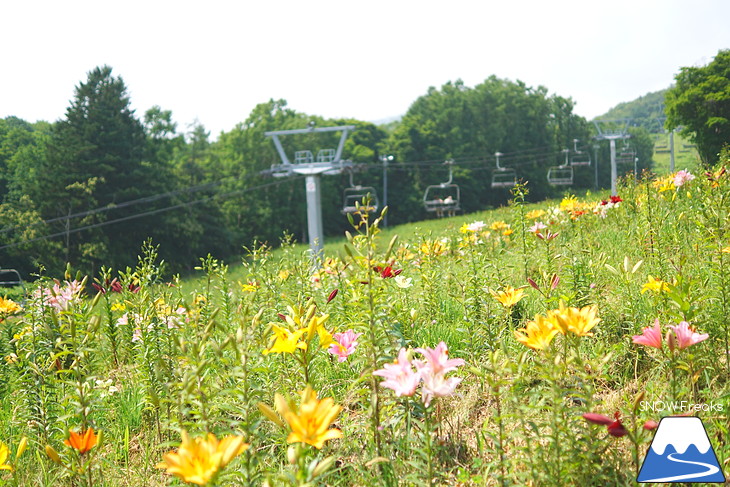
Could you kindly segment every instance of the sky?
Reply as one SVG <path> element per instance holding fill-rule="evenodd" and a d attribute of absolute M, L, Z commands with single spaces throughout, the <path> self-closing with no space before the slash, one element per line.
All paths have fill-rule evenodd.
<path fill-rule="evenodd" d="M 420 1 L 220 0 L 127 0 L 123 2 L 74 0 L 3 1 L 0 7 L 0 118 L 15 116 L 31 122 L 63 119 L 75 89 L 96 66 L 109 65 L 126 84 L 132 105 L 140 119 L 152 105 L 171 110 L 179 132 L 187 132 L 194 122 L 204 125 L 213 139 L 244 121 L 255 106 L 271 99 L 285 99 L 289 108 L 305 114 L 379 122 L 405 114 L 412 103 L 430 89 L 459 79 L 472 88 L 491 76 L 547 87 L 549 93 L 573 99 L 576 113 L 592 120 L 617 104 L 669 87 L 682 67 L 707 65 L 720 49 L 730 49 L 730 2 L 726 0 L 616 0 L 607 3 L 582 0 L 481 0 Z"/>

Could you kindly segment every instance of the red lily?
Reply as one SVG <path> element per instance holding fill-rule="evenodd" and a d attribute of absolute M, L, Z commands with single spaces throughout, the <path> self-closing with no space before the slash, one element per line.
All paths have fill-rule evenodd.
<path fill-rule="evenodd" d="M 394 269 L 389 265 L 384 266 L 386 267 L 376 266 L 375 265 L 374 270 L 379 273 L 382 278 L 392 278 L 398 276 L 402 271 L 402 269 Z"/>
<path fill-rule="evenodd" d="M 627 434 L 628 432 L 621 423 L 619 412 L 616 412 L 612 418 L 596 413 L 586 413 L 582 415 L 584 419 L 591 423 L 605 425 L 610 435 L 616 437 L 621 437 Z"/>

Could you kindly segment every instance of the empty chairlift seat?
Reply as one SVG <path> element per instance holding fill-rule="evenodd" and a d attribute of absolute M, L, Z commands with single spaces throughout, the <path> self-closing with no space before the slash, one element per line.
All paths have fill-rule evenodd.
<path fill-rule="evenodd" d="M 505 168 L 500 165 L 499 159 L 503 154 L 499 152 L 495 153 L 496 163 L 496 167 L 492 175 L 491 188 L 511 188 L 517 185 L 517 178 L 516 171 L 512 168 Z"/>
<path fill-rule="evenodd" d="M 570 165 L 575 167 L 576 166 L 591 166 L 591 159 L 589 151 L 585 148 L 579 149 L 577 145 L 579 139 L 574 139 L 574 148 L 570 155 Z"/>
<path fill-rule="evenodd" d="M 565 155 L 565 162 L 562 164 L 557 166 L 553 166 L 548 169 L 547 178 L 548 183 L 555 186 L 572 185 L 574 178 L 574 172 L 573 168 L 569 163 L 569 150 L 567 149 L 563 151 Z"/>
<path fill-rule="evenodd" d="M 379 209 L 379 201 L 375 187 L 355 185 L 353 181 L 353 173 L 351 169 L 350 176 L 350 187 L 345 189 L 343 195 L 343 206 L 341 212 L 343 214 L 353 214 L 359 212 L 376 213 Z"/>

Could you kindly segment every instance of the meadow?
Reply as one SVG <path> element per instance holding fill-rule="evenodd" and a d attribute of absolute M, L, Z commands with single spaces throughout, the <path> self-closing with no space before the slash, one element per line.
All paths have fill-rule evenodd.
<path fill-rule="evenodd" d="M 730 470 L 729 413 L 730 289 L 730 175 L 723 169 L 728 157 L 716 168 L 623 182 L 616 197 L 588 194 L 540 204 L 524 203 L 530 184 L 515 187 L 509 207 L 410 227 L 401 237 L 397 229 L 380 230 L 381 217 L 364 212 L 354 218 L 345 240 L 327 246 L 319 261 L 285 237 L 276 251 L 260 243 L 247 249 L 236 272 L 212 256 L 201 259 L 196 280 L 169 278 L 152 242 L 142 247 L 136 268 L 106 269 L 93 281 L 69 269 L 65 275 L 41 277 L 24 295 L 0 300 L 0 398 L 0 481 L 8 485 L 59 486 L 264 485 L 335 486 L 630 485 L 635 481 L 658 421 L 665 415 L 686 414 L 701 417 L 722 469 Z"/>

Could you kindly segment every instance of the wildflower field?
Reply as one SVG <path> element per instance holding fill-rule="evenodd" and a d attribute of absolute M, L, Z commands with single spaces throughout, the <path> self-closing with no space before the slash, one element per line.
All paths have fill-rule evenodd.
<path fill-rule="evenodd" d="M 286 242 L 276 252 L 264 245 L 251 247 L 242 258 L 243 270 L 232 277 L 228 267 L 210 256 L 202 260 L 195 284 L 166 276 L 153 244 L 144 245 L 136 269 L 105 270 L 94 280 L 72 274 L 39 279 L 26 293 L 0 300 L 2 371 L 0 378 L 0 481 L 12 485 L 45 486 L 279 485 L 336 486 L 633 485 L 658 422 L 664 416 L 684 414 L 701 417 L 722 470 L 730 470 L 729 420 L 730 280 L 730 174 L 717 168 L 707 173 L 683 171 L 659 178 L 621 184 L 618 197 L 566 197 L 560 202 L 529 205 L 524 202 L 529 185 L 515 187 L 509 208 L 445 220 L 441 230 L 401 238 L 383 238 L 375 214 L 355 219 L 346 244 L 314 264 L 305 251 Z"/>

